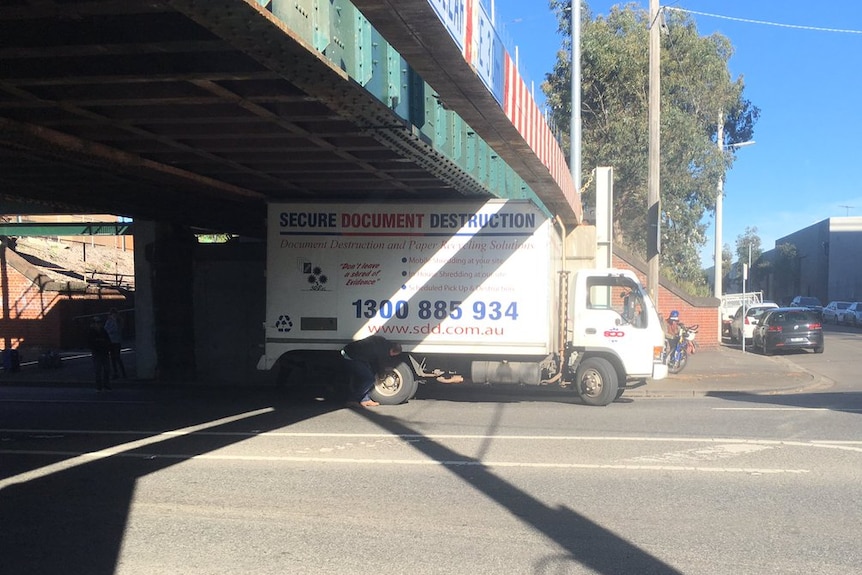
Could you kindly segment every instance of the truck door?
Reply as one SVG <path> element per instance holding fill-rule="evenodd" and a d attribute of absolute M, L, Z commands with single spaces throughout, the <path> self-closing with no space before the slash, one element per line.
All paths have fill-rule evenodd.
<path fill-rule="evenodd" d="M 653 357 L 652 350 L 661 329 L 661 325 L 655 325 L 657 316 L 652 310 L 652 306 L 638 283 L 625 276 L 598 275 L 587 277 L 583 293 L 574 293 L 575 298 L 582 297 L 585 301 L 575 302 L 574 343 L 587 349 L 611 351 L 621 358 L 629 375 L 652 374 Z M 659 334 L 658 342 L 663 338 Z"/>

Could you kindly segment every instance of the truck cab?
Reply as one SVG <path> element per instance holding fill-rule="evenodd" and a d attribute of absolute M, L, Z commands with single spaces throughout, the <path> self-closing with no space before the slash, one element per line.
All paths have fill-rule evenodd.
<path fill-rule="evenodd" d="M 606 404 L 612 390 L 592 389 L 599 385 L 612 388 L 614 397 L 620 396 L 626 386 L 641 384 L 648 379 L 664 379 L 667 375 L 667 368 L 662 357 L 665 342 L 662 321 L 651 300 L 633 272 L 613 269 L 601 270 L 589 269 L 576 272 L 572 292 L 572 308 L 573 318 L 570 329 L 570 374 L 581 395 L 587 403 Z M 584 362 L 593 367 L 582 369 Z M 583 381 L 586 374 L 588 381 Z"/>

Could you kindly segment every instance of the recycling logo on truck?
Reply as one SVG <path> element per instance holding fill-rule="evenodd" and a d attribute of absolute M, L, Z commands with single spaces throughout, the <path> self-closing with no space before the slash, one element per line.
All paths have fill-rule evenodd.
<path fill-rule="evenodd" d="M 276 321 L 275 326 L 278 332 L 285 333 L 289 332 L 292 328 L 293 325 L 290 316 L 284 314 L 279 316 L 278 320 Z"/>

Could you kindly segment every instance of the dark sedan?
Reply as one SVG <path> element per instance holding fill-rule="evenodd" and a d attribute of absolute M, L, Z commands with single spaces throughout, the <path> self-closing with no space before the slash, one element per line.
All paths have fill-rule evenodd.
<path fill-rule="evenodd" d="M 768 310 L 761 318 L 759 324 L 755 327 L 753 339 L 755 347 L 759 347 L 765 355 L 770 355 L 777 351 L 788 349 L 804 349 L 811 348 L 816 353 L 822 353 L 824 349 L 824 341 L 823 337 L 820 312 L 808 308 L 796 307 L 778 308 Z"/>

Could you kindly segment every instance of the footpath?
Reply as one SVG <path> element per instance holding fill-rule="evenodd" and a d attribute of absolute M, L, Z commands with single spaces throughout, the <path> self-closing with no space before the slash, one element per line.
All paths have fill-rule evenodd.
<path fill-rule="evenodd" d="M 658 381 L 649 381 L 646 385 L 626 390 L 625 397 L 680 397 L 735 393 L 766 395 L 771 394 L 785 394 L 829 388 L 831 382 L 805 370 L 787 358 L 780 355 L 767 357 L 752 351 L 743 352 L 739 347 L 722 345 L 718 348 L 700 351 L 689 358 L 688 364 L 682 372 Z M 36 361 L 23 362 L 19 371 L 7 373 L 0 368 L 0 387 L 15 386 L 47 386 L 92 388 L 93 375 L 91 362 L 88 352 L 67 352 L 62 354 L 61 366 L 56 368 L 40 367 Z M 115 388 L 145 386 L 154 383 L 135 379 L 134 353 L 127 349 L 122 357 L 130 378 L 111 382 Z"/>
<path fill-rule="evenodd" d="M 688 363 L 682 372 L 657 381 L 651 381 L 645 386 L 626 391 L 625 396 L 669 397 L 694 396 L 725 393 L 740 393 L 764 395 L 796 393 L 831 388 L 832 382 L 808 371 L 781 355 L 767 356 L 748 350 L 744 352 L 737 346 L 722 345 L 718 348 L 700 351 L 688 358 Z"/>

